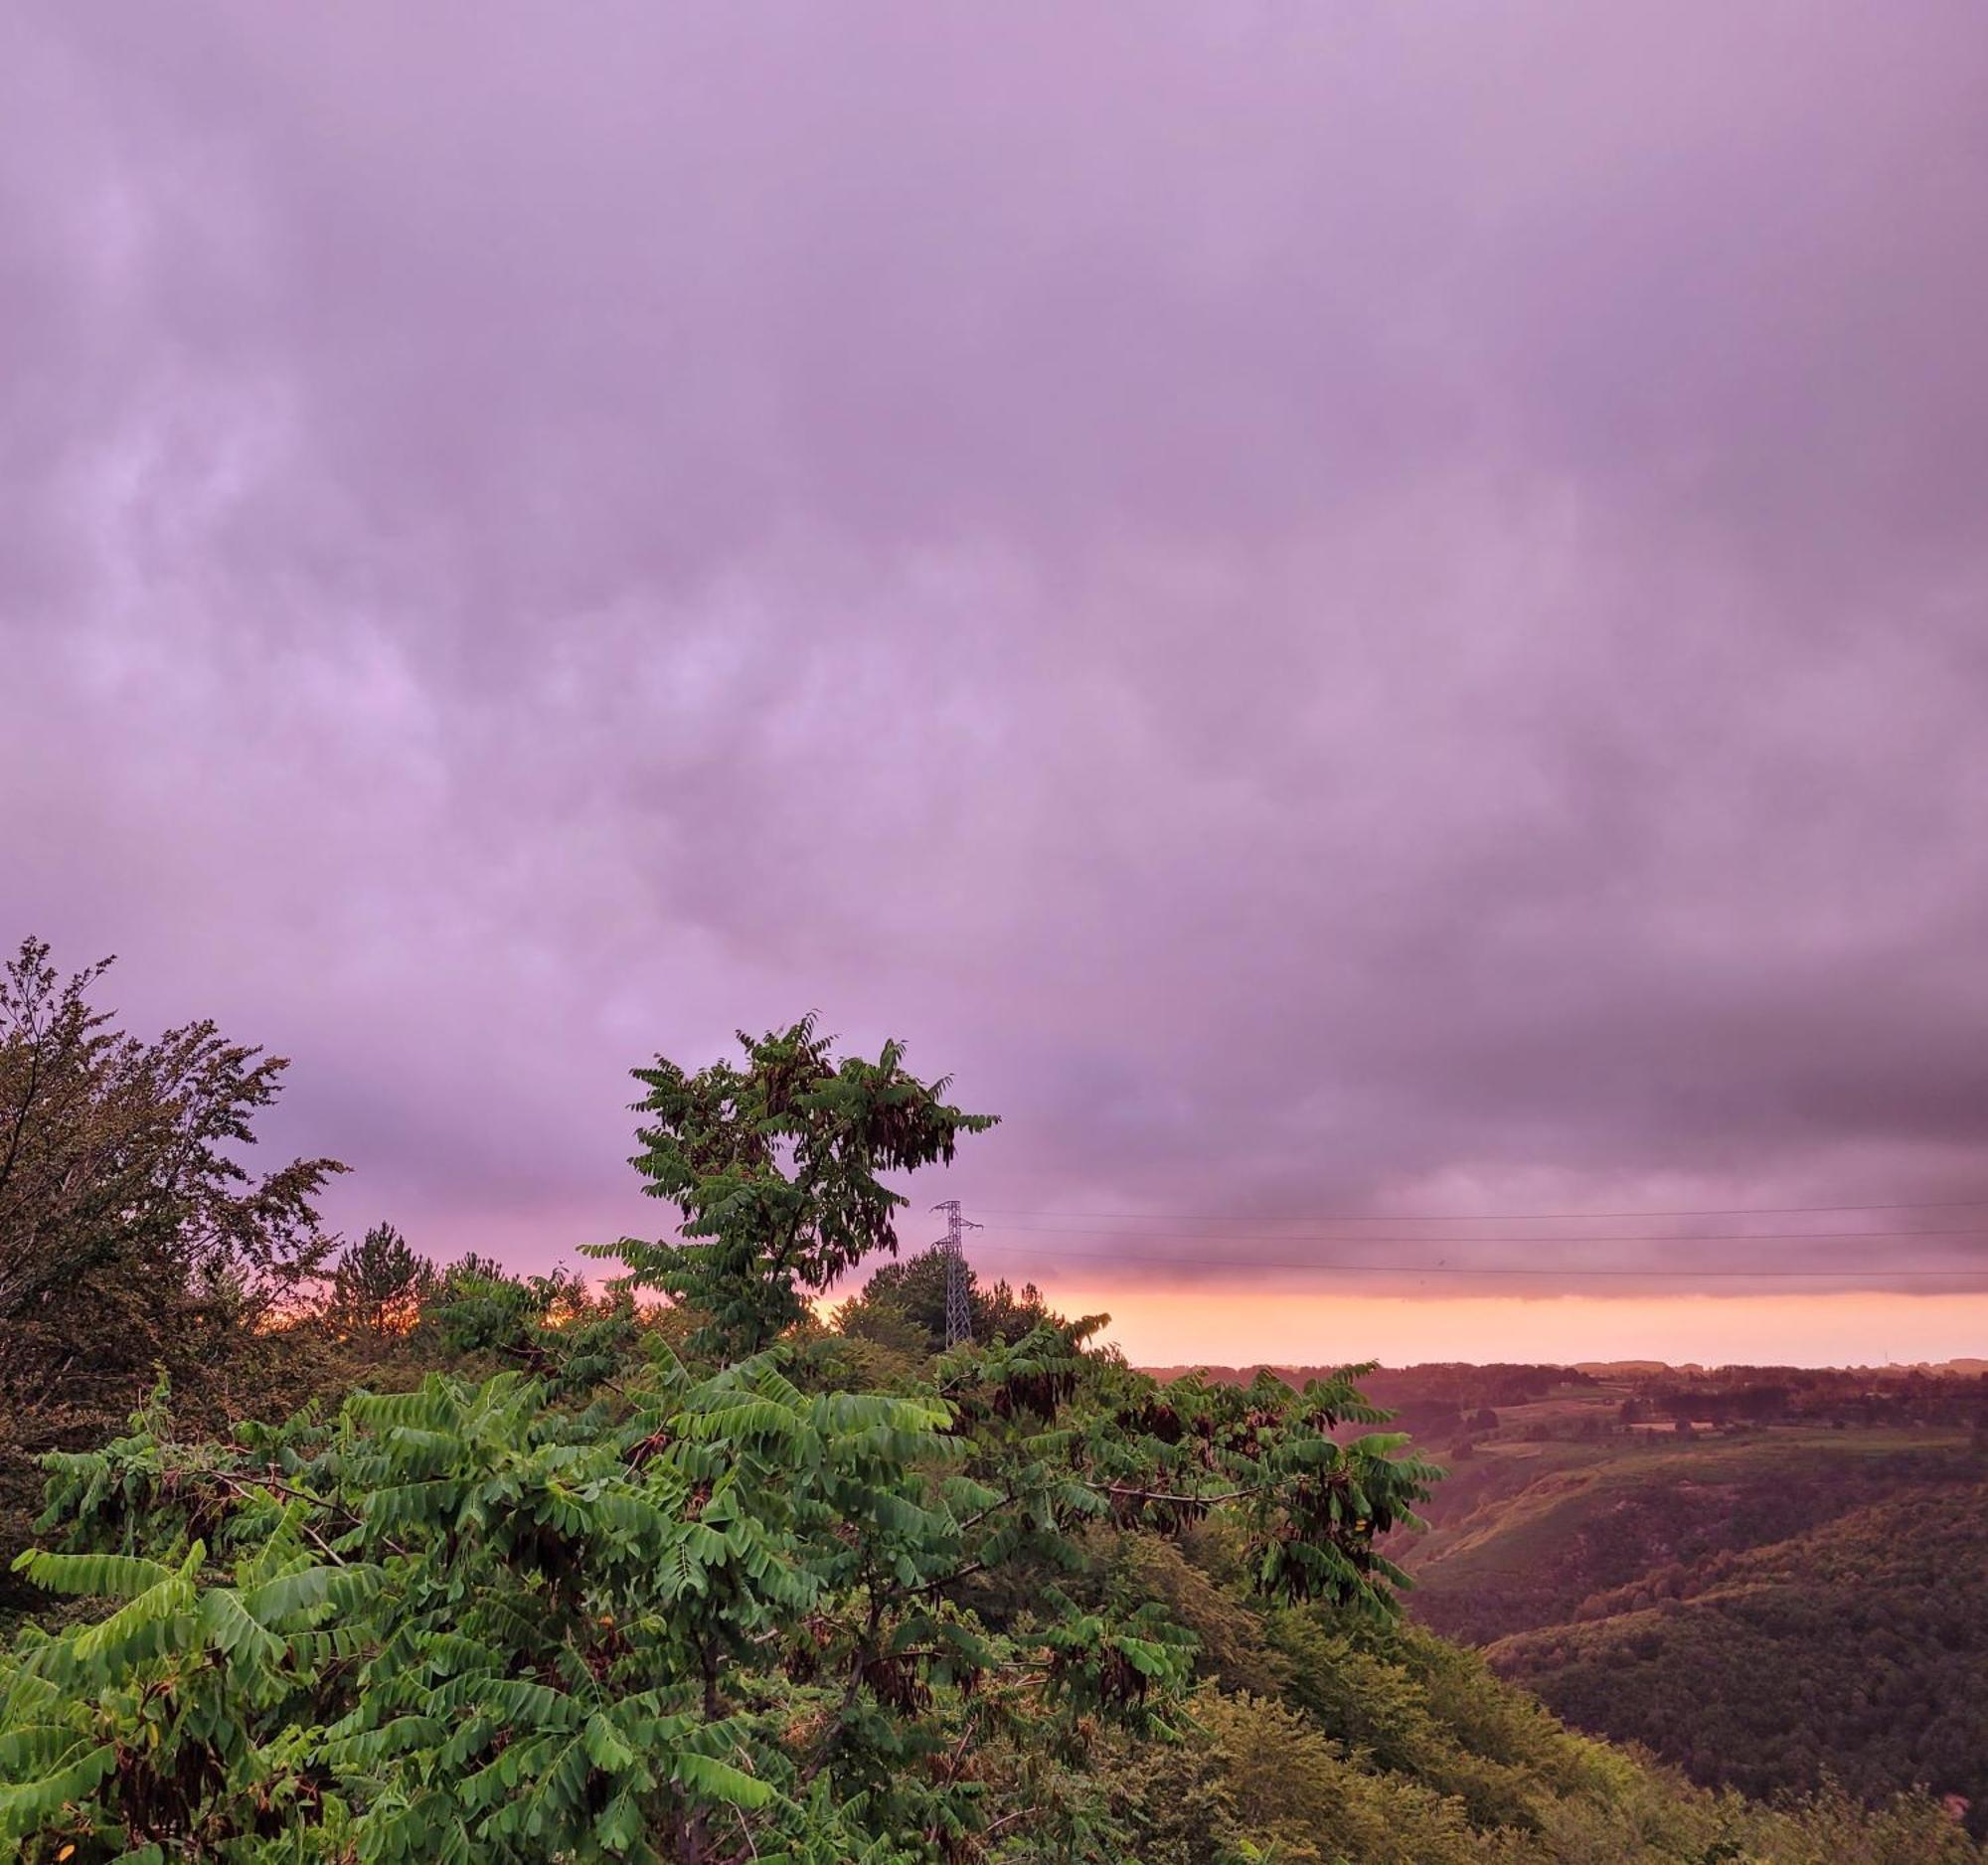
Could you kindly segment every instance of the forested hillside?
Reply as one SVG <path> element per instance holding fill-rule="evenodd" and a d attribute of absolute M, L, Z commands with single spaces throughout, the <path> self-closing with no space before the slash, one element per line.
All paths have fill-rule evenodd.
<path fill-rule="evenodd" d="M 1429 1531 L 1396 1539 L 1395 1549 L 1418 1580 L 1410 1610 L 1442 1633 L 1485 1646 L 1492 1663 L 1583 1729 L 1645 1744 L 1701 1780 L 1763 1794 L 1833 1780 L 1869 1797 L 1918 1783 L 1967 1799 L 1974 1829 L 1988 1827 L 1988 1473 L 1976 1424 L 1981 1391 L 1975 1377 L 1805 1375 L 1813 1407 L 1834 1423 L 1692 1426 L 1719 1409 L 1719 1394 L 1790 1389 L 1762 1375 L 1690 1376 L 1668 1370 L 1639 1373 L 1631 1384 L 1586 1381 L 1504 1413 L 1494 1430 L 1474 1431 L 1428 1509 Z"/>
<path fill-rule="evenodd" d="M 1988 1810 L 1988 1483 L 1976 1480 L 1900 1493 L 1768 1547 L 1673 1564 L 1585 1607 L 1580 1621 L 1514 1635 L 1490 1647 L 1491 1662 L 1584 1728 L 1640 1742 L 1685 1764 L 1695 1779 L 1758 1793 L 1835 1779 L 1854 1791 L 1875 1797 L 1912 1780 L 1970 1799 L 1977 1830 Z"/>
<path fill-rule="evenodd" d="M 1684 1441 L 1671 1438 L 1576 1443 L 1481 1445 L 1473 1458 L 1456 1466 L 1431 1514 L 1432 1531 L 1412 1544 L 1418 1616 L 1447 1634 L 1478 1644 L 1594 1612 L 1608 1597 L 1664 1598 L 1704 1564 L 1802 1534 L 1864 1504 L 1979 1477 L 1986 1467 L 1959 1435 L 1884 1430 L 1838 1434 L 1784 1433 Z"/>

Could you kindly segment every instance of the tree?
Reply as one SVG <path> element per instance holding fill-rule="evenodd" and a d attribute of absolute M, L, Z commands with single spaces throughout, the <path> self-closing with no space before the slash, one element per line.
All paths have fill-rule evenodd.
<path fill-rule="evenodd" d="M 224 1039 L 211 1021 L 187 1024 L 148 1042 L 121 1032 L 92 999 L 110 960 L 62 980 L 43 941 L 28 938 L 0 971 L 0 1615 L 20 1604 L 3 1563 L 26 1539 L 41 1484 L 34 1460 L 44 1449 L 98 1441 L 132 1406 L 164 1364 L 191 1390 L 220 1383 L 242 1368 L 258 1319 L 306 1286 L 329 1249 L 317 1223 L 316 1198 L 337 1162 L 301 1158 L 257 1178 L 240 1161 L 258 1114 L 276 1101 L 285 1062 Z"/>
<path fill-rule="evenodd" d="M 330 1306 L 332 1317 L 344 1325 L 377 1334 L 407 1333 L 419 1319 L 422 1305 L 435 1293 L 439 1276 L 433 1261 L 414 1251 L 396 1227 L 384 1222 L 371 1228 L 359 1244 L 346 1247 L 334 1271 Z"/>
<path fill-rule="evenodd" d="M 25 1562 L 40 1586 L 117 1602 L 108 1616 L 29 1639 L 0 1668 L 0 1833 L 41 1857 L 210 1858 L 258 1865 L 284 1860 L 674 1861 L 681 1865 L 960 1857 L 999 1831 L 1010 1858 L 1121 1857 L 1089 1761 L 1099 1730 L 1167 1728 L 1192 1687 L 1196 1637 L 1107 1558 L 1127 1538 L 1220 1530 L 1256 1598 L 1385 1621 L 1399 1576 L 1375 1545 L 1409 1513 L 1435 1473 L 1391 1434 L 1335 1441 L 1342 1423 L 1379 1421 L 1345 1374 L 1304 1386 L 1157 1383 L 1089 1344 L 1101 1316 L 950 1353 L 889 1395 L 840 1389 L 833 1340 L 766 1332 L 867 1239 L 888 1246 L 893 1205 L 874 1170 L 941 1154 L 968 1121 L 885 1060 L 831 1068 L 804 1026 L 755 1050 L 750 1078 L 687 1078 L 659 1064 L 648 1154 L 709 1253 L 662 1259 L 631 1245 L 629 1276 L 679 1275 L 722 1335 L 763 1335 L 750 1354 L 675 1353 L 656 1329 L 633 1334 L 607 1380 L 572 1372 L 591 1329 L 537 1323 L 538 1364 L 479 1382 L 434 1376 L 416 1393 L 353 1396 L 337 1419 L 238 1426 L 225 1445 L 180 1441 L 161 1403 L 107 1449 L 54 1458 L 50 1516 L 68 1545 Z M 791 1175 L 759 1143 L 786 1134 Z"/>
<path fill-rule="evenodd" d="M 869 1277 L 861 1291 L 837 1310 L 837 1324 L 844 1333 L 875 1339 L 930 1356 L 944 1349 L 948 1257 L 936 1247 L 880 1268 Z M 1018 1293 L 1004 1280 L 984 1288 L 970 1264 L 966 1270 L 972 1330 L 976 1341 L 1019 1340 L 1052 1316 L 1039 1290 L 1031 1283 Z"/>
<path fill-rule="evenodd" d="M 493 1260 L 470 1253 L 443 1271 L 422 1312 L 431 1333 L 453 1354 L 493 1357 L 528 1370 L 546 1381 L 549 1392 L 562 1397 L 583 1392 L 609 1375 L 645 1330 L 631 1295 L 623 1289 L 597 1295 L 579 1272 L 560 1267 L 545 1274 L 512 1275 Z M 687 1331 L 679 1314 L 668 1311 L 649 1316 L 646 1332 L 657 1342 L 678 1339 Z"/>
<path fill-rule="evenodd" d="M 256 1178 L 238 1160 L 236 1149 L 253 1143 L 253 1118 L 276 1101 L 286 1061 L 224 1039 L 210 1020 L 181 1026 L 148 1043 L 117 1031 L 90 999 L 109 959 L 60 981 L 46 943 L 30 938 L 0 974 L 0 1388 L 46 1403 L 100 1393 L 120 1410 L 136 1396 L 133 1386 L 196 1320 L 249 1314 L 299 1288 L 321 1267 L 330 1247 L 319 1227 L 316 1200 L 338 1162 L 300 1158 Z"/>
<path fill-rule="evenodd" d="M 904 1070 L 902 1046 L 886 1042 L 878 1061 L 830 1060 L 832 1039 L 819 1034 L 811 1017 L 757 1039 L 739 1032 L 747 1067 L 719 1063 L 691 1076 L 663 1058 L 633 1074 L 649 1091 L 636 1109 L 648 1117 L 634 1161 L 648 1195 L 674 1201 L 682 1215 L 680 1244 L 624 1242 L 594 1254 L 620 1256 L 627 1267 L 626 1286 L 660 1288 L 704 1313 L 707 1346 L 739 1355 L 753 1353 L 805 1316 L 807 1293 L 820 1293 L 870 1253 L 898 1250 L 895 1215 L 908 1199 L 885 1185 L 879 1174 L 952 1160 L 958 1137 L 994 1126 L 995 1117 L 965 1113 L 941 1100 L 949 1082 L 922 1083 Z"/>

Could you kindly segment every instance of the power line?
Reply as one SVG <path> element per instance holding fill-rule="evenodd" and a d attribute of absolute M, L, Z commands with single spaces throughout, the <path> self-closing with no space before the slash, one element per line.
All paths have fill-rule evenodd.
<path fill-rule="evenodd" d="M 1522 1213 L 1320 1213 L 1308 1214 L 1306 1221 L 1317 1223 L 1498 1223 L 1719 1218 L 1748 1216 L 1796 1216 L 1868 1212 L 1964 1210 L 1988 1209 L 1988 1199 L 1974 1200 L 1703 1209 Z M 1066 1212 L 984 1207 L 996 1216 L 1098 1220 L 1109 1222 L 1176 1222 L 1221 1223 L 1261 1220 L 1254 1214 Z"/>
<path fill-rule="evenodd" d="M 1203 1267 L 1236 1270 L 1289 1270 L 1384 1275 L 1463 1275 L 1655 1278 L 1831 1279 L 1868 1275 L 1892 1279 L 1988 1279 L 1988 1269 L 1901 1270 L 1868 1265 L 1842 1266 L 1825 1270 L 1793 1270 L 1778 1268 L 1705 1268 L 1693 1269 L 1575 1268 L 1499 1265 L 1404 1264 L 1353 1264 L 1312 1259 L 1300 1261 L 1195 1257 L 1114 1252 L 1077 1252 L 1062 1250 L 1052 1253 L 1058 1261 L 1074 1258 L 1101 1264 L 1135 1262 L 1178 1267 Z M 1025 1255 L 1044 1255 L 1025 1246 L 982 1244 L 980 1250 Z"/>
<path fill-rule="evenodd" d="M 1177 1239 L 1190 1242 L 1324 1243 L 1360 1246 L 1399 1245 L 1450 1247 L 1483 1244 L 1533 1244 L 1554 1245 L 1842 1241 L 1895 1242 L 1928 1238 L 1988 1240 L 1988 1228 L 1925 1228 L 1913 1230 L 1880 1230 L 1800 1232 L 1754 1232 L 1579 1235 L 1554 1234 L 1525 1237 L 1351 1236 L 1326 1233 L 1226 1233 L 1146 1231 L 1125 1232 L 1110 1228 L 1016 1224 L 1001 1227 L 1005 1234 L 1036 1236 L 1132 1237 L 1142 1240 Z"/>

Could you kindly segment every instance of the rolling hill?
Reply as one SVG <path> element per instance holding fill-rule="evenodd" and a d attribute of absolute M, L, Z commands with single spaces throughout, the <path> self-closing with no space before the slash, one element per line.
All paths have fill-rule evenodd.
<path fill-rule="evenodd" d="M 1834 1780 L 1869 1800 L 1917 1784 L 1966 1800 L 1969 1827 L 1988 1831 L 1988 1465 L 1968 1434 L 1947 1429 L 1787 1427 L 1702 1436 L 1650 1431 L 1582 1437 L 1581 1415 L 1603 1401 L 1585 1391 L 1548 1399 L 1500 1427 L 1514 1436 L 1475 1441 L 1436 1496 L 1430 1531 L 1399 1550 L 1418 1582 L 1411 1609 L 1430 1627 L 1484 1647 L 1491 1663 L 1581 1729 L 1645 1745 L 1701 1782 L 1760 1795 Z"/>
<path fill-rule="evenodd" d="M 1988 1813 L 1988 1483 L 1975 1479 L 1897 1493 L 1768 1546 L 1667 1566 L 1585 1606 L 1576 1621 L 1514 1634 L 1488 1647 L 1494 1668 L 1533 1689 L 1557 1712 L 1591 1732 L 1642 1743 L 1684 1767 L 1703 1785 L 1732 1785 L 1753 1795 L 1835 1780 L 1867 1799 L 1915 1782 L 1968 1799 L 1977 1832 Z"/>

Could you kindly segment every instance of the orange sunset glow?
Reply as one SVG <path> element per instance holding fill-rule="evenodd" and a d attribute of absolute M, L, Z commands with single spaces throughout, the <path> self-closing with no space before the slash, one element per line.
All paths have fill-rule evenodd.
<path fill-rule="evenodd" d="M 1043 1293 L 1065 1313 L 1110 1313 L 1107 1335 L 1140 1365 L 1333 1364 L 1376 1359 L 1394 1365 L 1442 1360 L 1572 1362 L 1652 1359 L 1676 1363 L 1835 1365 L 1940 1362 L 1988 1353 L 1988 1292 L 1935 1296 L 1884 1293 L 1742 1296 L 1687 1294 L 1609 1298 L 1568 1293 L 1528 1298 L 1388 1297 L 1322 1290 L 1316 1284 L 1279 1288 L 1102 1284 L 1049 1278 Z"/>

